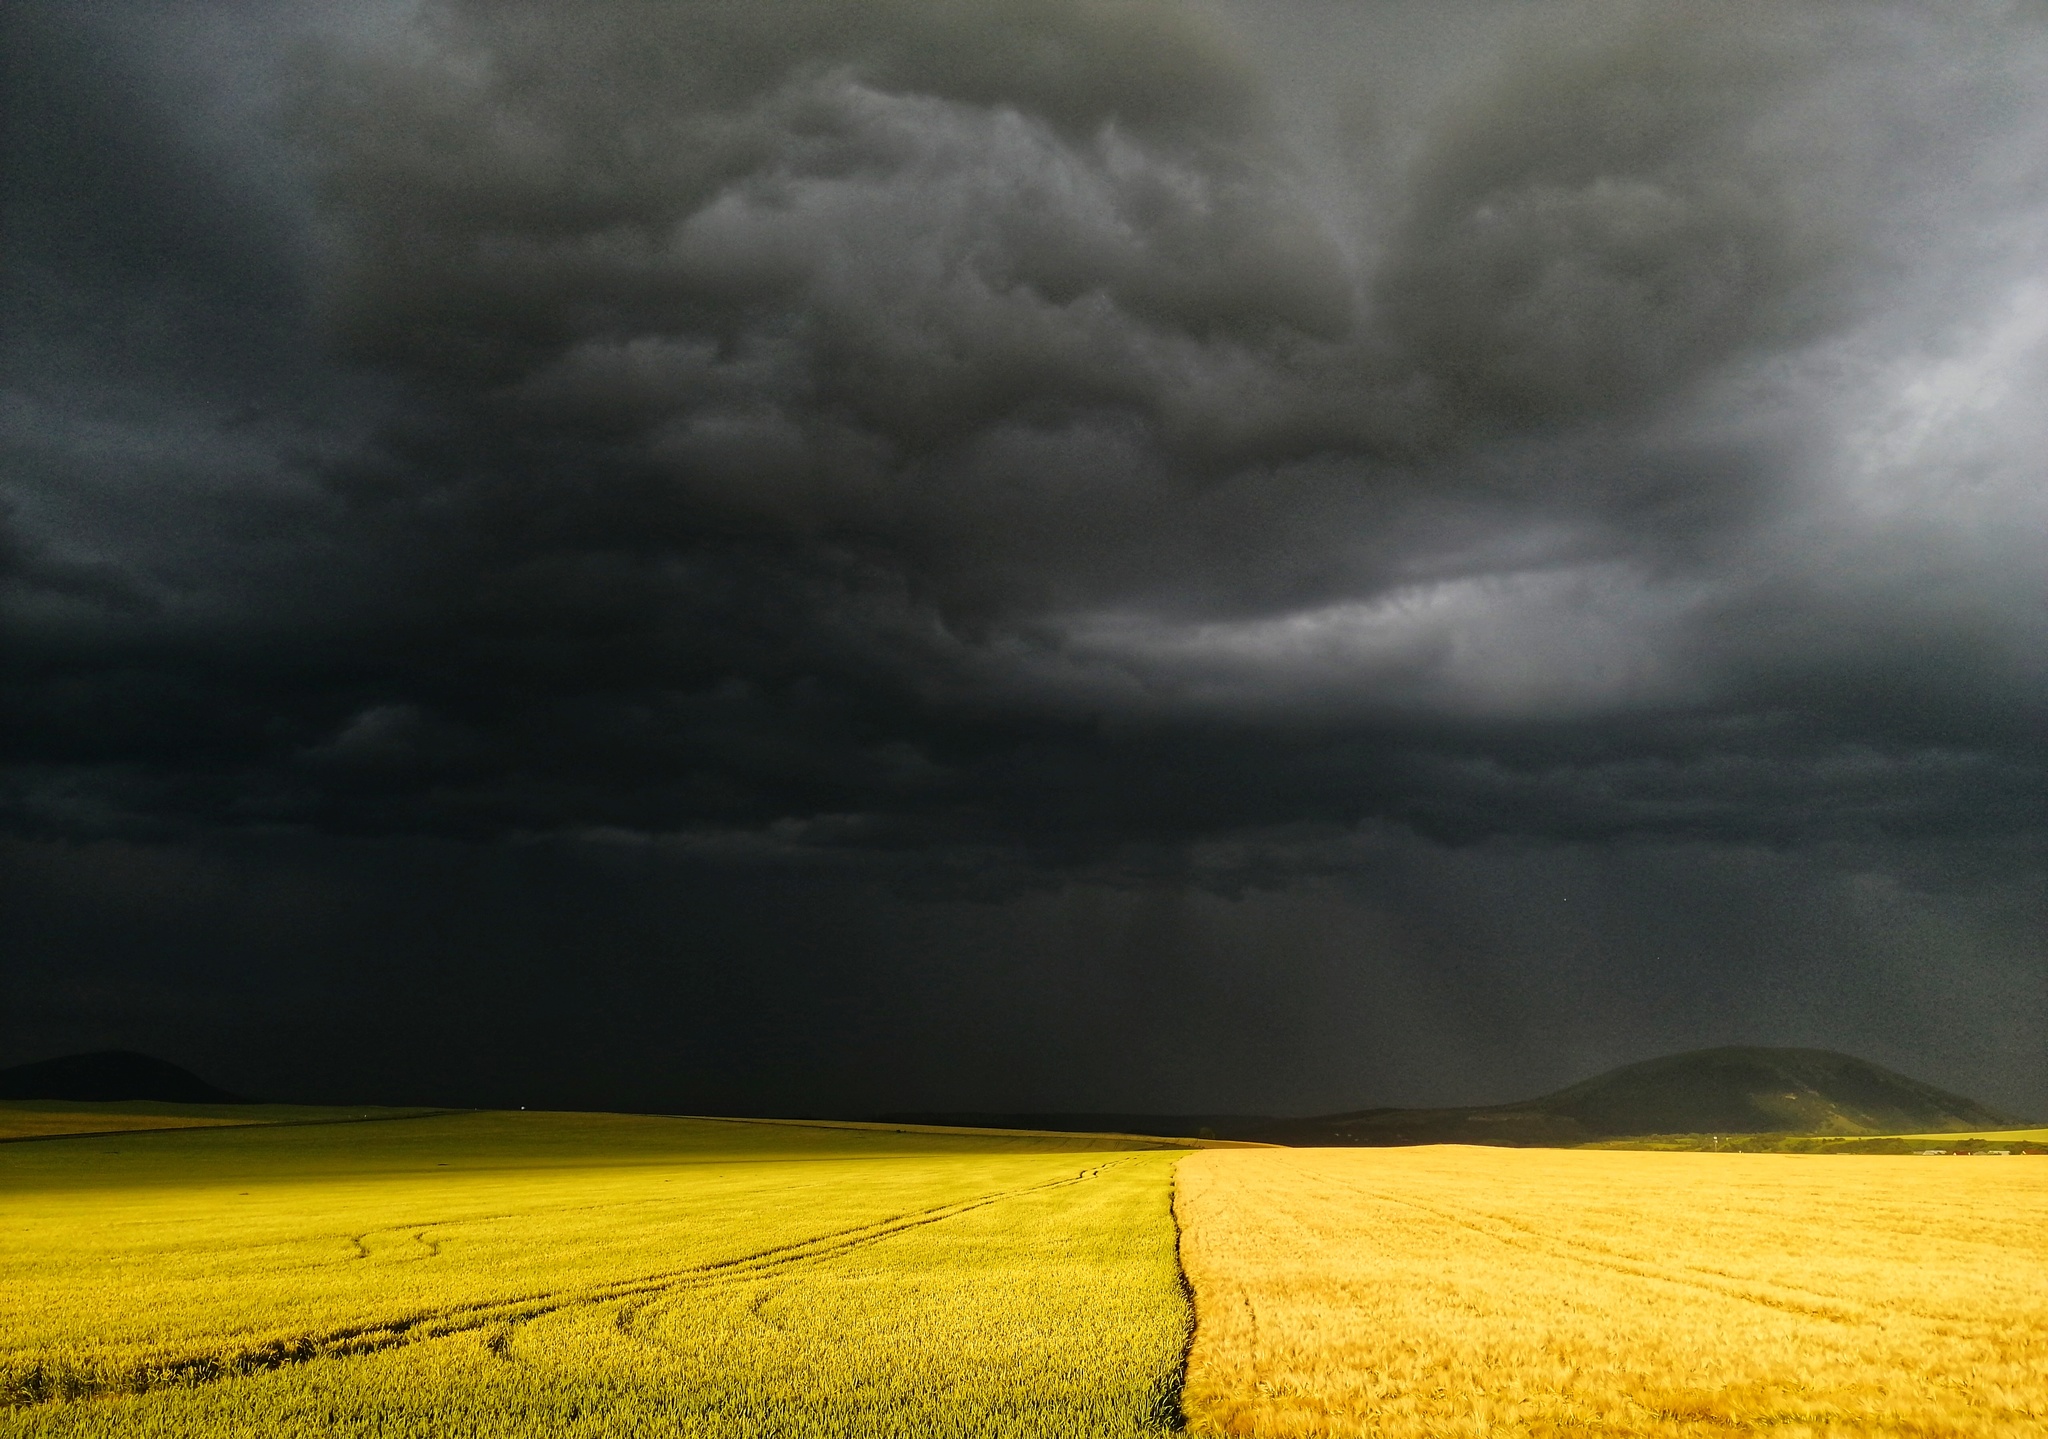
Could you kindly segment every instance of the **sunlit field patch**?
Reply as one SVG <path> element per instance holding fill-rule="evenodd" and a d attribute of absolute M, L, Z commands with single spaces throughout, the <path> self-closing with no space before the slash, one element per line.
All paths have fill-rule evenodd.
<path fill-rule="evenodd" d="M 466 1114 L 344 1125 L 206 1130 L 24 1143 L 0 1147 L 0 1369 L 2 1434 L 250 1433 L 749 1434 L 765 1432 L 1068 1435 L 1136 1435 L 1169 1426 L 1187 1325 L 1168 1201 L 1173 1151 L 1077 1138 L 921 1134 L 595 1115 Z"/>
<path fill-rule="evenodd" d="M 1898 1157 L 1629 1153 L 1443 1147 L 1206 1152 L 1182 1161 L 1176 1200 L 1199 1322 L 1184 1398 L 1194 1432 L 1251 1435 L 1706 1435 L 1711 1434 L 2040 1436 L 2048 1423 L 2048 1162 L 2027 1158 L 1938 1161 Z"/>

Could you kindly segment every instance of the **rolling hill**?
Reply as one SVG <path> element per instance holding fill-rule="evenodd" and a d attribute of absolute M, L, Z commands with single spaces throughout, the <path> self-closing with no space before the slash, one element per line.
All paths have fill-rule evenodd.
<path fill-rule="evenodd" d="M 1377 1109 L 1275 1122 L 1243 1137 L 1295 1145 L 1393 1145 L 1439 1143 L 1554 1146 L 1650 1134 L 1867 1134 L 1928 1133 L 2012 1126 L 2019 1122 L 1982 1104 L 1851 1056 L 1814 1049 L 1728 1047 L 1679 1054 L 1628 1065 L 1538 1098 L 1503 1105 L 1438 1109 Z"/>
<path fill-rule="evenodd" d="M 0 1100 L 123 1101 L 134 1100 L 197 1104 L 239 1103 L 244 1102 L 175 1064 L 133 1051 L 115 1050 L 68 1056 L 0 1069 Z"/>

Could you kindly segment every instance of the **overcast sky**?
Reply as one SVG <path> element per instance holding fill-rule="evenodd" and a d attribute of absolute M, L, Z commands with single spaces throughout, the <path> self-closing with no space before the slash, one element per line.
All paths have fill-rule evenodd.
<path fill-rule="evenodd" d="M 0 917 L 0 1063 L 113 1044 L 152 1050 L 258 1095 L 859 1114 L 901 1107 L 1313 1111 L 1515 1098 L 1668 1050 L 1740 1042 L 1839 1047 L 2029 1115 L 2048 1111 L 2048 12 L 2030 4 L 1325 4 L 1312 0 L 588 0 L 584 3 L 47 3 L 7 7 L 0 375 Z"/>

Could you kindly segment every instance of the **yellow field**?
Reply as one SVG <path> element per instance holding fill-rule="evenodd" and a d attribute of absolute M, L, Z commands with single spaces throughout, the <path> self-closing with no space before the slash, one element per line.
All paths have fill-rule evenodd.
<path fill-rule="evenodd" d="M 591 1115 L 463 1114 L 357 1124 L 178 1131 L 0 1145 L 0 1434 L 728 1434 L 1137 1435 L 1168 1426 L 1187 1323 L 1167 1196 L 1175 1150 L 1136 1151 L 1075 1139 L 901 1133 Z"/>
<path fill-rule="evenodd" d="M 1181 1162 L 1176 1203 L 1198 1320 L 1184 1401 L 1194 1432 L 1251 1435 L 1773 1435 L 2026 1436 L 2048 1435 L 2048 1161 L 1443 1148 L 1202 1152 Z"/>

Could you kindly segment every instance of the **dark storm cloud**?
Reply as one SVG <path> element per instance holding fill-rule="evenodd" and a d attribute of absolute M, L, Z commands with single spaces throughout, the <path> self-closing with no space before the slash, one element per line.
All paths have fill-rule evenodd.
<path fill-rule="evenodd" d="M 2027 7 L 1050 0 L 280 4 L 7 7 L 0 319 L 0 815 L 0 1047 L 10 1057 L 139 1044 L 277 1097 L 860 1111 L 945 1107 L 1314 1109 L 1512 1098 L 1662 1049 L 1731 1041 L 1839 1045 L 2024 1111 L 2042 1107 L 2048 681 L 2048 27 Z"/>
<path fill-rule="evenodd" d="M 155 834 L 279 824 L 366 835 L 623 835 L 717 852 L 907 865 L 909 874 L 1182 873 L 1224 886 L 1349 864 L 1355 827 L 1389 821 L 1441 842 L 1679 837 L 1741 844 L 1973 836 L 2037 846 L 2048 585 L 2041 478 L 2043 106 L 2048 37 L 2030 13 L 1782 6 L 1316 8 L 1131 3 L 619 4 L 75 11 L 27 6 L 11 24 L 7 412 L 8 813 L 23 832 Z"/>

